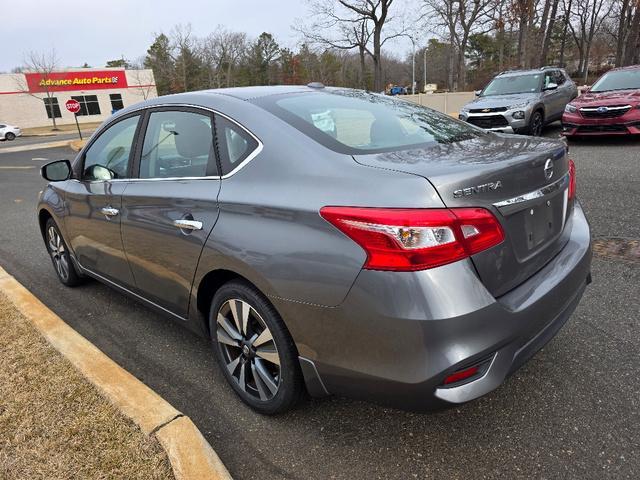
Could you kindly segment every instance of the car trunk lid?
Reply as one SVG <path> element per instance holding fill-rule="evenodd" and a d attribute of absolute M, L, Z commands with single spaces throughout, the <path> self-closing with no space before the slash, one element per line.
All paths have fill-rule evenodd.
<path fill-rule="evenodd" d="M 483 207 L 493 212 L 503 227 L 506 238 L 503 243 L 472 256 L 472 260 L 481 279 L 489 291 L 497 297 L 516 287 L 538 271 L 563 248 L 569 238 L 565 226 L 569 210 L 568 199 L 568 162 L 565 145 L 561 141 L 531 137 L 490 134 L 470 140 L 396 152 L 353 156 L 356 161 L 364 165 L 412 173 L 426 178 L 438 192 L 446 207 Z"/>

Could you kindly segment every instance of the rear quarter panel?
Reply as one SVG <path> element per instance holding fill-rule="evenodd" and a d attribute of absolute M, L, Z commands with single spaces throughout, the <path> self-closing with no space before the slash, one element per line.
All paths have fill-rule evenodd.
<path fill-rule="evenodd" d="M 321 207 L 331 205 L 410 208 L 441 207 L 442 203 L 432 186 L 422 177 L 385 168 L 368 167 L 357 164 L 351 156 L 336 153 L 318 144 L 274 116 L 251 104 L 245 104 L 223 110 L 253 132 L 264 145 L 262 152 L 231 177 L 223 179 L 219 197 L 220 217 L 204 249 L 195 279 L 195 286 L 210 271 L 222 268 L 237 272 L 250 280 L 268 296 L 299 302 L 334 307 L 342 302 L 366 260 L 364 250 L 323 219 L 319 213 Z"/>

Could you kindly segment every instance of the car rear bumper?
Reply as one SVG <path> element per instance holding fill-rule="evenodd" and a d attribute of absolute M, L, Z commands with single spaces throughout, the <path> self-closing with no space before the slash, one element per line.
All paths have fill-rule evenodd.
<path fill-rule="evenodd" d="M 404 409 L 420 410 L 470 401 L 493 390 L 553 337 L 572 314 L 590 280 L 591 250 L 589 226 L 578 202 L 568 227 L 572 235 L 563 250 L 540 271 L 517 288 L 497 299 L 490 295 L 478 278 L 469 260 L 419 272 L 398 272 L 362 271 L 343 304 L 330 308 L 279 301 L 275 302 L 291 331 L 305 365 L 305 378 L 315 394 L 325 392 L 375 401 Z M 482 362 L 482 373 L 467 381 L 444 386 L 444 379 L 452 373 Z"/>

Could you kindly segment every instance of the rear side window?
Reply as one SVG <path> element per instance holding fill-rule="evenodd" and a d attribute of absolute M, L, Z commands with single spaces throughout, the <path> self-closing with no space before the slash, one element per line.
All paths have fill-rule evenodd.
<path fill-rule="evenodd" d="M 255 152 L 259 145 L 256 139 L 240 126 L 224 117 L 216 115 L 215 120 L 222 175 L 226 175 L 230 173 L 234 170 L 251 155 Z"/>
<path fill-rule="evenodd" d="M 83 179 L 91 181 L 123 178 L 127 177 L 130 163 L 133 143 L 140 116 L 136 115 L 127 118 L 109 127 L 93 142 L 84 155 Z"/>
<path fill-rule="evenodd" d="M 262 97 L 255 102 L 323 145 L 341 153 L 352 154 L 361 154 L 400 150 L 437 143 L 450 143 L 479 137 L 487 134 L 468 124 L 455 120 L 448 116 L 404 100 L 400 100 L 356 90 L 332 90 L 328 92 L 308 93 Z"/>
<path fill-rule="evenodd" d="M 211 115 L 185 111 L 157 111 L 150 114 L 140 159 L 139 178 L 167 178 L 200 177 L 218 175 L 214 151 L 212 120 Z"/>

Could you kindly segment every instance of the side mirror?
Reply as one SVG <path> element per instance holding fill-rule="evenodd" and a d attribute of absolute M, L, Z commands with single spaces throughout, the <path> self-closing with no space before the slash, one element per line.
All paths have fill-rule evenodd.
<path fill-rule="evenodd" d="M 558 84 L 554 83 L 550 83 L 543 89 L 546 91 L 555 90 L 558 88 Z"/>
<path fill-rule="evenodd" d="M 69 160 L 59 160 L 43 165 L 41 168 L 41 175 L 45 180 L 53 182 L 62 181 L 66 180 L 71 178 L 72 170 Z"/>
<path fill-rule="evenodd" d="M 482 90 L 477 90 L 473 93 L 475 93 L 475 96 L 480 96 L 480 95 L 482 92 Z"/>
<path fill-rule="evenodd" d="M 116 177 L 115 172 L 101 165 L 96 164 L 90 166 L 85 169 L 83 177 L 84 179 L 92 181 L 105 181 L 110 180 Z"/>

